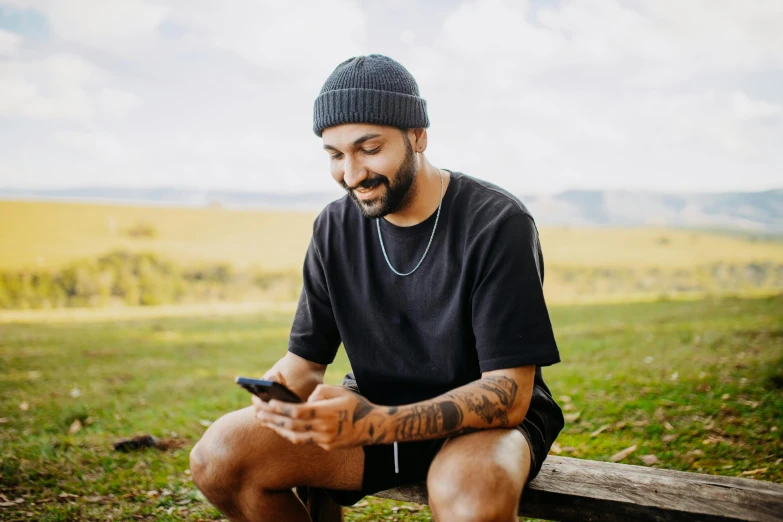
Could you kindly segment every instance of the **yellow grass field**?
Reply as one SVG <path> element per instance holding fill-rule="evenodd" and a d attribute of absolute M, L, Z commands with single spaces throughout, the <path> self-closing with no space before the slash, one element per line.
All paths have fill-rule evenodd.
<path fill-rule="evenodd" d="M 254 267 L 271 270 L 288 269 L 301 266 L 312 231 L 312 223 L 317 213 L 246 211 L 211 208 L 181 208 L 100 204 L 0 201 L 0 269 L 13 269 L 45 266 L 54 269 L 76 259 L 91 258 L 113 249 L 135 251 L 150 250 L 184 264 L 198 261 L 229 262 L 239 269 Z M 140 224 L 151 225 L 157 230 L 157 238 L 133 238 L 126 231 Z"/>
<path fill-rule="evenodd" d="M 252 267 L 268 270 L 300 269 L 317 212 L 285 212 L 212 208 L 180 208 L 107 204 L 0 201 L 0 269 L 14 269 L 45 266 L 53 269 L 76 259 L 91 258 L 117 248 L 133 251 L 150 250 L 185 264 L 198 261 L 229 262 L 239 269 Z M 541 226 L 540 231 L 546 265 L 585 268 L 677 269 L 719 263 L 736 264 L 773 262 L 783 264 L 783 241 L 755 241 L 748 237 L 661 228 L 570 228 Z M 152 226 L 157 233 L 155 238 L 132 238 L 127 231 L 140 224 Z"/>
<path fill-rule="evenodd" d="M 753 240 L 750 235 L 744 236 L 666 228 L 575 228 L 541 227 L 540 232 L 545 261 L 548 265 L 589 267 L 677 269 L 716 263 L 737 264 L 771 262 L 776 263 L 783 262 L 783 241 L 763 240 Z"/>

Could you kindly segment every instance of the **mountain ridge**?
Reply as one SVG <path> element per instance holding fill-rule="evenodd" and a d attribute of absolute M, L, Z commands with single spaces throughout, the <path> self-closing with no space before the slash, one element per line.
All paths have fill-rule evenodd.
<path fill-rule="evenodd" d="M 621 190 L 593 190 L 571 189 L 555 194 L 517 194 L 521 201 L 527 206 L 539 225 L 580 226 L 668 226 L 682 228 L 716 228 L 769 233 L 783 233 L 783 188 L 760 191 L 746 192 L 697 193 Z M 319 210 L 332 201 L 342 196 L 340 192 L 315 192 L 293 193 L 262 191 L 256 192 L 168 187 L 145 187 L 139 188 L 86 186 L 73 188 L 47 189 L 0 188 L 0 199 L 25 200 L 48 200 L 82 202 L 106 202 L 126 204 L 179 205 L 195 207 L 216 206 L 231 208 L 253 208 L 283 210 Z"/>

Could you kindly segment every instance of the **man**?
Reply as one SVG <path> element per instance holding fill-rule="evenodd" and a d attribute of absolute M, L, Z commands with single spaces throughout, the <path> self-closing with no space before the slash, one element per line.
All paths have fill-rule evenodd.
<path fill-rule="evenodd" d="M 402 65 L 383 55 L 353 57 L 337 66 L 324 85 L 314 105 L 314 130 L 330 157 L 331 175 L 349 194 L 327 206 L 316 219 L 304 266 L 304 283 L 286 354 L 265 376 L 283 383 L 307 401 L 303 405 L 253 399 L 253 406 L 225 415 L 211 426 L 191 453 L 192 478 L 208 499 L 232 521 L 308 521 L 309 515 L 291 488 L 301 485 L 324 489 L 341 505 L 350 506 L 369 493 L 426 479 L 431 510 L 436 521 L 511 521 L 515 519 L 523 487 L 537 474 L 563 424 L 563 415 L 542 378 L 541 368 L 560 360 L 543 294 L 543 259 L 533 218 L 521 202 L 501 188 L 459 172 L 436 168 L 426 158 L 428 117 L 415 80 Z M 323 375 L 342 342 L 353 369 L 342 387 L 323 385 Z"/>

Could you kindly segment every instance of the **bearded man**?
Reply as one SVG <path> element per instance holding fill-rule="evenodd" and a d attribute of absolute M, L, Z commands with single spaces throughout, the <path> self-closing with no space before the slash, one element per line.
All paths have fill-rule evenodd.
<path fill-rule="evenodd" d="M 340 505 L 349 506 L 366 496 L 388 488 L 426 480 L 430 507 L 435 521 L 515 521 L 524 486 L 537 475 L 551 446 L 564 426 L 563 415 L 544 381 L 541 368 L 561 361 L 543 294 L 544 266 L 537 228 L 526 206 L 503 188 L 460 172 L 436 167 L 426 159 L 429 119 L 415 79 L 402 65 L 385 55 L 356 56 L 340 63 L 326 81 L 314 105 L 314 131 L 328 155 L 332 178 L 349 193 L 326 207 L 316 219 L 303 270 L 303 287 L 290 335 L 287 353 L 263 377 L 287 385 L 306 402 L 299 404 L 253 399 L 253 405 L 227 414 L 211 425 L 191 453 L 193 482 L 230 521 L 310 521 L 307 509 L 291 489 L 300 486 L 321 488 Z M 352 368 L 341 386 L 325 386 L 322 379 L 342 343 Z"/>

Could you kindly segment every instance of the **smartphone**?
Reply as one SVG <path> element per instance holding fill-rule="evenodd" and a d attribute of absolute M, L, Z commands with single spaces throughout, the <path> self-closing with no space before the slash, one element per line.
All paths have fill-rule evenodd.
<path fill-rule="evenodd" d="M 236 383 L 251 393 L 263 400 L 267 401 L 274 399 L 285 402 L 298 403 L 304 402 L 301 398 L 285 386 L 277 382 L 244 377 L 236 377 Z"/>

